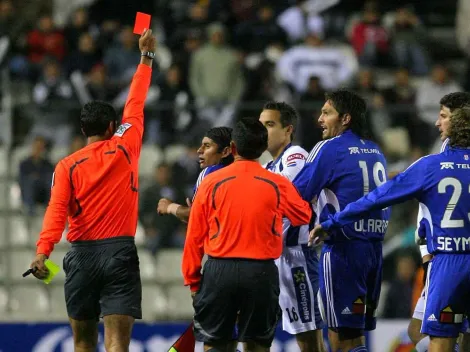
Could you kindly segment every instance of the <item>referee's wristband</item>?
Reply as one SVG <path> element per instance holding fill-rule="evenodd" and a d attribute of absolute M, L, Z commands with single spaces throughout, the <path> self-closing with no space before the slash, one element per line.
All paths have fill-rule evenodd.
<path fill-rule="evenodd" d="M 181 205 L 175 203 L 171 203 L 168 207 L 167 212 L 176 216 L 177 211 L 178 209 Z"/>
<path fill-rule="evenodd" d="M 421 255 L 422 258 L 429 254 L 427 247 L 427 245 L 420 245 L 419 247 Z"/>

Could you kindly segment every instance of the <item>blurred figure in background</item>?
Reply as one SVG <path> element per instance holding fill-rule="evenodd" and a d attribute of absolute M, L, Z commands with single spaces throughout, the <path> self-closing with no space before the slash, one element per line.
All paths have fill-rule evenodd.
<path fill-rule="evenodd" d="M 54 167 L 47 156 L 47 142 L 45 138 L 39 136 L 34 139 L 31 151 L 31 155 L 20 163 L 19 170 L 19 182 L 23 204 L 26 208 L 27 214 L 31 216 L 35 214 L 36 205 L 47 206 L 49 201 L 52 176 L 54 171 Z"/>

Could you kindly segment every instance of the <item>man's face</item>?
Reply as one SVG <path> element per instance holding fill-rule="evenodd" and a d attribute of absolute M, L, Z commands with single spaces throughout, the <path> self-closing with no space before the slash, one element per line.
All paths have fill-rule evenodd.
<path fill-rule="evenodd" d="M 219 163 L 223 156 L 223 154 L 218 151 L 218 145 L 211 139 L 207 137 L 204 137 L 200 146 L 197 152 L 199 156 L 199 162 L 201 169 L 205 168 L 209 166 L 215 165 Z"/>
<path fill-rule="evenodd" d="M 442 105 L 439 114 L 438 118 L 435 124 L 435 126 L 439 129 L 440 135 L 441 140 L 444 141 L 448 136 L 448 130 L 450 125 L 451 113 L 450 109 L 447 107 Z"/>
<path fill-rule="evenodd" d="M 272 153 L 276 153 L 279 149 L 285 145 L 290 142 L 291 135 L 292 131 L 292 127 L 290 126 L 283 127 L 281 123 L 281 115 L 279 111 L 275 110 L 263 110 L 260 115 L 259 121 L 265 126 L 268 132 L 268 152 Z"/>
<path fill-rule="evenodd" d="M 339 115 L 338 111 L 334 108 L 329 99 L 322 108 L 320 118 L 319 116 L 318 122 L 322 130 L 322 139 L 329 139 L 337 136 L 341 134 L 346 128 L 343 124 L 343 119 Z"/>

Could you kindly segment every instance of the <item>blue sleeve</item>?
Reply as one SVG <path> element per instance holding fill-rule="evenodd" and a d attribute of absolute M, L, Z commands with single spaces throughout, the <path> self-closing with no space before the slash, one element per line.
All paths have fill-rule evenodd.
<path fill-rule="evenodd" d="M 319 195 L 321 191 L 329 182 L 334 170 L 335 160 L 335 151 L 331 143 L 327 144 L 330 141 L 322 141 L 315 146 L 310 153 L 304 166 L 294 179 L 293 183 L 305 201 L 312 202 L 315 197 Z"/>
<path fill-rule="evenodd" d="M 370 211 L 382 209 L 386 208 L 391 205 L 400 203 L 418 196 L 425 186 L 426 179 L 425 170 L 426 165 L 425 160 L 421 158 L 406 170 L 358 200 L 349 204 L 341 211 L 329 216 L 329 219 L 322 223 L 322 227 L 326 230 L 333 228 L 340 228 L 351 223 L 359 220 L 365 217 Z"/>

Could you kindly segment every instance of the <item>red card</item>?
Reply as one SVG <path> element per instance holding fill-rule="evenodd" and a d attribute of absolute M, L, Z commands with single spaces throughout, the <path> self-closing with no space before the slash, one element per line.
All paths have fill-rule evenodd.
<path fill-rule="evenodd" d="M 144 29 L 148 29 L 150 28 L 151 16 L 147 14 L 139 12 L 137 12 L 135 24 L 133 33 L 137 34 L 142 35 Z"/>

